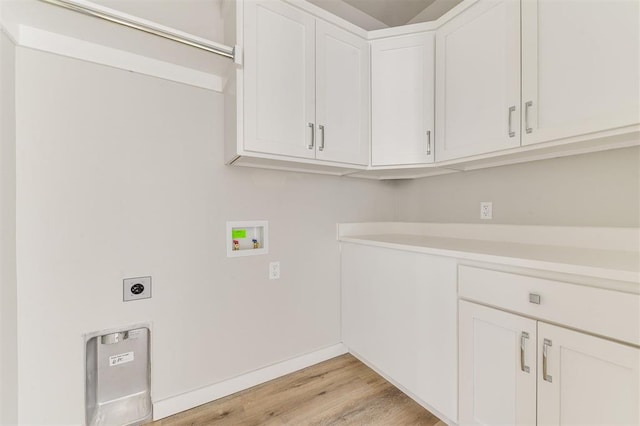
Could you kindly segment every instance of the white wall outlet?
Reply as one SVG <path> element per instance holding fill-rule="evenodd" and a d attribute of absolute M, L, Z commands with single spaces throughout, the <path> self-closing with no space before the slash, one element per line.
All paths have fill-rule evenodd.
<path fill-rule="evenodd" d="M 151 298 L 151 276 L 145 276 L 147 277 L 127 278 L 123 279 L 123 302 L 142 299 Z"/>
<path fill-rule="evenodd" d="M 269 279 L 271 280 L 275 280 L 280 278 L 280 263 L 278 262 L 270 262 L 269 265 Z"/>
<path fill-rule="evenodd" d="M 481 202 L 480 205 L 480 219 L 487 220 L 493 219 L 492 218 L 492 202 Z"/>

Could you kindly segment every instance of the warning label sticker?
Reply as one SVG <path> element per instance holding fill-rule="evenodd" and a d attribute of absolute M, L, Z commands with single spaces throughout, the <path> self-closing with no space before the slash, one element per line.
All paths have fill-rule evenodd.
<path fill-rule="evenodd" d="M 109 357 L 109 366 L 113 367 L 122 364 L 134 361 L 134 352 L 126 352 L 128 353 L 124 353 L 115 355 Z"/>

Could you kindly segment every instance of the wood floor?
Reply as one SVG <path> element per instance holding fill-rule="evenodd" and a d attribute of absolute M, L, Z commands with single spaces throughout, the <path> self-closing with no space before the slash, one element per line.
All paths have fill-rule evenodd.
<path fill-rule="evenodd" d="M 349 354 L 345 354 L 327 361 L 249 389 L 152 423 L 155 426 L 211 425 L 230 426 L 275 425 L 333 425 L 400 426 L 407 425 L 446 426 L 443 422 L 409 398 L 373 371 Z"/>

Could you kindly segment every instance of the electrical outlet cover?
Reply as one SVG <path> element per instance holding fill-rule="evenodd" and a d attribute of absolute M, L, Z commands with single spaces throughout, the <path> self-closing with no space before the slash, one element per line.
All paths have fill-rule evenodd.
<path fill-rule="evenodd" d="M 151 276 L 145 276 L 147 277 L 127 278 L 123 279 L 123 301 L 127 302 L 128 301 L 151 298 Z"/>
<path fill-rule="evenodd" d="M 480 205 L 480 219 L 486 220 L 491 219 L 492 219 L 492 202 L 481 202 Z"/>
<path fill-rule="evenodd" d="M 271 280 L 275 280 L 280 278 L 280 263 L 278 262 L 270 262 L 269 265 L 269 279 Z"/>

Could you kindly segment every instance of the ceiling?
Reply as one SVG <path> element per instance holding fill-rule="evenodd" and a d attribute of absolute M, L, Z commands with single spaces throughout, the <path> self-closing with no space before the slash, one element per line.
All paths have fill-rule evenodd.
<path fill-rule="evenodd" d="M 347 21 L 368 31 L 422 22 L 434 21 L 464 0 L 306 0 L 311 3 Z M 94 3 L 178 29 L 212 40 L 223 40 L 223 22 L 219 11 L 223 0 L 90 0 Z"/>
<path fill-rule="evenodd" d="M 364 12 L 391 27 L 403 25 L 408 22 L 420 12 L 432 4 L 435 0 L 346 0 L 342 0 L 346 3 Z"/>
<path fill-rule="evenodd" d="M 463 0 L 307 0 L 312 3 L 346 20 L 367 30 L 372 30 L 436 20 Z"/>

